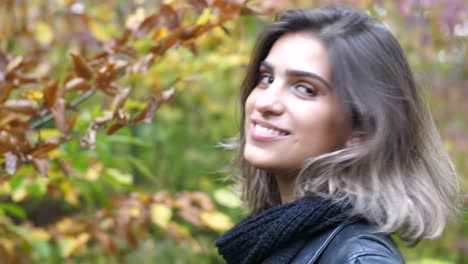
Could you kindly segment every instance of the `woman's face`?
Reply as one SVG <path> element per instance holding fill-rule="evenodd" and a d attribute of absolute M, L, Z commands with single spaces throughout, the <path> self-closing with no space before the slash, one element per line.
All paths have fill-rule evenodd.
<path fill-rule="evenodd" d="M 252 91 L 245 102 L 245 139 L 244 158 L 254 166 L 277 173 L 287 173 L 299 168 L 306 159 L 342 148 L 350 135 L 351 128 L 337 99 L 329 86 L 331 75 L 331 71 L 326 49 L 319 39 L 305 33 L 291 33 L 283 36 L 276 41 L 266 58 L 261 64 L 258 84 Z"/>

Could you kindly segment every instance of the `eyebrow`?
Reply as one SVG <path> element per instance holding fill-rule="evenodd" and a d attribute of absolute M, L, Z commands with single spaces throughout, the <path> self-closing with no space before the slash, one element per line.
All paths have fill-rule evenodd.
<path fill-rule="evenodd" d="M 328 88 L 331 89 L 331 85 L 323 78 L 317 74 L 311 72 L 299 70 L 287 70 L 287 75 L 289 75 L 297 77 L 306 77 L 318 80 L 319 81 Z M 264 67 L 268 70 L 272 72 L 273 72 L 274 68 L 273 65 L 265 61 L 261 61 L 260 65 Z"/>

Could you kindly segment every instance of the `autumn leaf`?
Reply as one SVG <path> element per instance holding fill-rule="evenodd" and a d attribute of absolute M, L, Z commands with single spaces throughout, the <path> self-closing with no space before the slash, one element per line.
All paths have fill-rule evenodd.
<path fill-rule="evenodd" d="M 91 90 L 91 85 L 88 84 L 86 80 L 80 77 L 76 77 L 78 78 L 74 78 L 66 82 L 65 87 L 65 92 L 84 91 L 88 91 L 90 88 Z"/>
<path fill-rule="evenodd" d="M 224 189 L 219 189 L 214 192 L 214 199 L 220 204 L 229 208 L 239 208 L 241 204 L 241 201 L 238 195 L 236 195 L 231 191 L 227 189 L 223 188 Z"/>
<path fill-rule="evenodd" d="M 82 57 L 73 53 L 70 54 L 73 60 L 74 68 L 75 71 L 78 76 L 86 80 L 91 80 L 93 77 L 93 71 L 90 66 L 86 63 Z"/>
<path fill-rule="evenodd" d="M 49 24 L 41 21 L 37 21 L 35 24 L 34 32 L 36 40 L 42 45 L 50 45 L 54 38 L 54 33 L 52 29 Z"/>
<path fill-rule="evenodd" d="M 159 203 L 151 205 L 151 219 L 153 223 L 163 228 L 167 228 L 168 225 L 172 217 L 172 213 L 171 208 L 166 205 L 161 203 Z"/>
<path fill-rule="evenodd" d="M 11 99 L 6 101 L 3 105 L 0 105 L 0 109 L 3 109 L 9 111 L 23 114 L 31 116 L 36 116 L 39 110 L 39 105 L 34 101 L 25 99 L 21 99 L 13 100 L 15 99 Z"/>
<path fill-rule="evenodd" d="M 44 95 L 43 107 L 44 109 L 48 109 L 52 108 L 55 104 L 57 98 L 58 84 L 58 83 L 55 79 L 54 81 L 50 81 L 47 83 L 43 93 Z"/>
<path fill-rule="evenodd" d="M 152 122 L 154 113 L 159 106 L 159 105 L 157 102 L 157 98 L 154 96 L 152 96 L 146 106 L 145 109 L 136 116 L 133 121 L 135 123 L 139 122 L 150 123 Z"/>
<path fill-rule="evenodd" d="M 233 223 L 229 217 L 224 214 L 220 212 L 216 211 L 212 210 L 214 211 L 206 211 L 202 212 L 200 216 L 203 223 L 208 227 L 214 230 L 221 232 L 227 231 L 229 229 L 233 226 Z"/>

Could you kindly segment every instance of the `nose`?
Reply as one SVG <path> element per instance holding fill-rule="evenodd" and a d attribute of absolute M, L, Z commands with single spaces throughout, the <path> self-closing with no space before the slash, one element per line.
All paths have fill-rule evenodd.
<path fill-rule="evenodd" d="M 267 114 L 275 115 L 279 115 L 283 113 L 285 109 L 285 106 L 283 101 L 284 97 L 282 93 L 281 85 L 277 83 L 273 82 L 268 88 L 264 89 L 258 97 L 255 104 L 256 110 L 264 115 L 269 115 Z"/>

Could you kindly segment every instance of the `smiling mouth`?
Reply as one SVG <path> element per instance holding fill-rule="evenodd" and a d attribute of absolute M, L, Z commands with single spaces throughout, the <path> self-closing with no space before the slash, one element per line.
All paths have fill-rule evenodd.
<path fill-rule="evenodd" d="M 271 128 L 263 126 L 257 123 L 254 123 L 254 129 L 255 133 L 262 135 L 269 136 L 284 136 L 288 135 L 288 133 Z"/>

